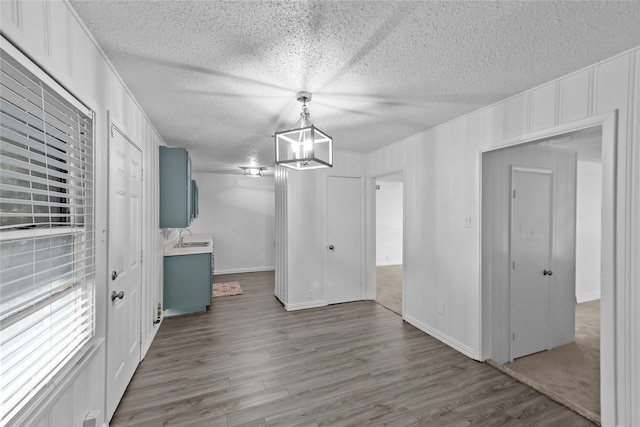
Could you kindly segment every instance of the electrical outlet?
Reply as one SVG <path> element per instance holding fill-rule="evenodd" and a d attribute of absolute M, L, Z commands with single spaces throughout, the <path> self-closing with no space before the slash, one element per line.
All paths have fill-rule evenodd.
<path fill-rule="evenodd" d="M 471 217 L 469 216 L 465 216 L 464 219 L 464 227 L 466 228 L 470 228 L 471 226 Z"/>
<path fill-rule="evenodd" d="M 444 315 L 445 313 L 445 305 L 442 301 L 438 301 L 437 304 L 437 310 L 438 314 Z"/>
<path fill-rule="evenodd" d="M 237 232 L 238 230 L 238 226 L 233 226 L 232 228 L 232 232 Z"/>
<path fill-rule="evenodd" d="M 313 290 L 309 290 L 309 299 L 313 299 Z"/>
<path fill-rule="evenodd" d="M 98 410 L 94 410 L 87 413 L 83 421 L 83 427 L 96 427 L 98 422 L 98 418 L 100 415 L 100 411 Z"/>

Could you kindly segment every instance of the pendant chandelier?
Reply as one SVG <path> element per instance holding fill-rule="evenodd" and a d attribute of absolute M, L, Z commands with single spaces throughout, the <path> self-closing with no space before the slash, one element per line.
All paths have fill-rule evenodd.
<path fill-rule="evenodd" d="M 312 94 L 308 92 L 297 92 L 296 99 L 303 104 L 299 120 L 290 130 L 275 132 L 275 164 L 280 165 L 297 170 L 305 170 L 332 167 L 333 163 L 333 139 L 312 124 L 310 120 L 310 114 L 306 104 L 311 101 Z"/>

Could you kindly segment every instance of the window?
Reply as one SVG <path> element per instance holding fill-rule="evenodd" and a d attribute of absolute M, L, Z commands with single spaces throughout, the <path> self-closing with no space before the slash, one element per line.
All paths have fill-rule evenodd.
<path fill-rule="evenodd" d="M 0 418 L 0 424 L 5 424 L 48 386 L 85 351 L 94 333 L 94 265 L 93 186 L 93 134 L 92 113 L 53 83 L 30 63 L 30 70 L 6 50 L 0 51 L 0 117 Z"/>

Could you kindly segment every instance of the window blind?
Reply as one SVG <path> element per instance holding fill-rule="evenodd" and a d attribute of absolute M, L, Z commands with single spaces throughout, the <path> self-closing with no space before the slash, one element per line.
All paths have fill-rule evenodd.
<path fill-rule="evenodd" d="M 82 354 L 94 333 L 94 279 L 95 275 L 94 242 L 93 120 L 90 112 L 59 87 L 55 89 L 35 74 L 43 72 L 25 60 L 18 61 L 4 49 L 0 49 L 0 353 L 0 424 L 5 424 L 48 386 L 65 367 Z"/>

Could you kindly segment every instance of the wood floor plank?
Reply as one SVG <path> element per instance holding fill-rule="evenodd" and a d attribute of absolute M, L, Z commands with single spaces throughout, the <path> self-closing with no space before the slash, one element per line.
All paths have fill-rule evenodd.
<path fill-rule="evenodd" d="M 501 425 L 517 427 L 544 425 L 588 426 L 592 423 L 487 365 L 470 359 L 406 323 L 396 314 L 370 300 L 288 313 L 273 296 L 274 282 L 273 271 L 216 277 L 216 282 L 240 281 L 244 295 L 214 299 L 209 311 L 165 319 L 147 355 L 138 368 L 111 422 L 110 426 L 301 426 L 470 426 Z"/>

